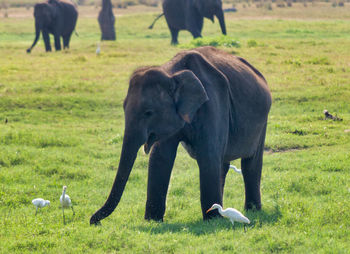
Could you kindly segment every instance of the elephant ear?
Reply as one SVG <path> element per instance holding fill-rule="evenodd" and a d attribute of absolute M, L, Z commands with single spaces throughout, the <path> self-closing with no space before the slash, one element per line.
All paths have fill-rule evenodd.
<path fill-rule="evenodd" d="M 173 93 L 174 99 L 177 109 L 178 113 L 185 122 L 190 124 L 195 114 L 204 102 L 208 101 L 209 99 L 205 90 L 201 82 L 192 71 L 185 70 L 174 74 L 172 79 L 175 84 L 175 89 Z"/>

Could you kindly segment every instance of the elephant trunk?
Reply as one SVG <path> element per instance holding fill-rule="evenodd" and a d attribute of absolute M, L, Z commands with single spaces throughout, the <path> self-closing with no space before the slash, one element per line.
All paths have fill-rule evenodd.
<path fill-rule="evenodd" d="M 221 7 L 216 13 L 217 14 L 215 14 L 219 21 L 222 33 L 222 34 L 226 35 L 226 28 L 225 24 L 224 13 Z"/>
<path fill-rule="evenodd" d="M 40 36 L 40 32 L 41 30 L 40 26 L 38 22 L 36 22 L 35 25 L 35 29 L 36 33 L 34 41 L 31 47 L 27 49 L 27 53 L 30 53 L 32 49 L 36 44 Z"/>
<path fill-rule="evenodd" d="M 99 224 L 99 221 L 110 215 L 114 211 L 118 204 L 120 200 L 127 182 L 139 149 L 144 142 L 138 142 L 139 139 L 135 138 L 135 136 L 129 135 L 124 137 L 122 150 L 118 170 L 113 184 L 112 189 L 107 200 L 103 206 L 91 217 L 90 221 L 90 225 L 95 224 Z"/>

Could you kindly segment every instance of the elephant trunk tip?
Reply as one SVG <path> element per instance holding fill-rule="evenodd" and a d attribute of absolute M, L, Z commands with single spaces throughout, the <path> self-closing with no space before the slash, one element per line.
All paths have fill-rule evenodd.
<path fill-rule="evenodd" d="M 90 219 L 90 226 L 95 225 L 96 226 L 101 225 L 100 219 L 98 219 L 96 214 L 94 214 Z"/>

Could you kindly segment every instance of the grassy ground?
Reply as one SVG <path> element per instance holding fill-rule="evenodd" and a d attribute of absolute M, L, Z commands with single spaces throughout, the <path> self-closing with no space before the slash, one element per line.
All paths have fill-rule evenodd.
<path fill-rule="evenodd" d="M 143 218 L 146 194 L 148 156 L 140 152 L 121 201 L 115 212 L 102 222 L 102 227 L 89 227 L 89 218 L 103 203 L 111 188 L 119 158 L 123 133 L 123 114 L 122 105 L 131 72 L 139 66 L 162 64 L 183 48 L 190 47 L 191 35 L 187 32 L 180 32 L 180 47 L 170 47 L 170 37 L 164 19 L 159 21 L 153 30 L 146 29 L 156 15 L 140 11 L 130 12 L 117 18 L 117 42 L 103 42 L 100 56 L 95 55 L 96 44 L 100 35 L 93 8 L 81 10 L 78 26 L 79 37 L 73 36 L 70 50 L 45 54 L 42 40 L 29 56 L 24 52 L 34 38 L 34 24 L 31 11 L 11 9 L 18 16 L 0 20 L 0 253 L 18 252 L 61 253 L 100 253 L 104 252 L 139 253 L 261 253 L 270 252 L 293 253 L 350 253 L 350 247 L 350 105 L 350 22 L 348 14 L 324 5 L 304 8 L 300 5 L 287 9 L 275 9 L 267 14 L 265 10 L 243 9 L 236 14 L 226 14 L 229 39 L 239 42 L 239 47 L 220 46 L 229 52 L 246 58 L 264 74 L 267 79 L 273 95 L 273 105 L 270 113 L 262 180 L 262 193 L 263 211 L 245 213 L 253 223 L 246 233 L 238 223 L 233 230 L 230 221 L 223 219 L 202 222 L 199 198 L 199 176 L 196 162 L 180 147 L 173 172 L 167 202 L 167 209 L 164 223 L 147 222 Z M 241 176 L 231 171 L 227 178 L 224 201 L 225 205 L 243 210 L 244 188 Z M 76 210 L 76 217 L 66 210 L 67 224 L 63 226 L 59 200 L 63 185 L 67 185 Z M 222 40 L 218 23 L 206 22 L 202 35 L 219 44 Z M 31 199 L 41 197 L 51 200 L 51 207 L 42 209 L 36 217 Z M 325 121 L 322 116 L 325 108 L 341 117 L 343 121 Z"/>

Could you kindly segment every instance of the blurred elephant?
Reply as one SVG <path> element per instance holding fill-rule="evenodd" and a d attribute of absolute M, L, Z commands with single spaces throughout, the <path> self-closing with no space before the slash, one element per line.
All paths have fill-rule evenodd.
<path fill-rule="evenodd" d="M 34 6 L 35 28 L 35 32 L 36 34 L 35 39 L 31 47 L 27 49 L 27 53 L 30 53 L 32 49 L 36 44 L 40 36 L 40 32 L 42 32 L 46 51 L 51 51 L 51 48 L 49 34 L 53 34 L 54 36 L 55 47 L 56 51 L 61 50 L 61 44 L 60 37 L 64 38 L 63 39 L 63 44 L 64 48 L 69 48 L 69 44 L 72 32 L 74 31 L 76 25 L 78 14 L 76 7 L 72 3 L 56 0 L 50 0 L 43 3 L 39 3 Z"/>
<path fill-rule="evenodd" d="M 209 19 L 214 23 L 214 15 L 218 18 L 221 28 L 222 34 L 226 35 L 226 29 L 223 9 L 221 0 L 163 0 L 163 14 L 157 17 L 149 28 L 152 29 L 155 22 L 163 15 L 164 15 L 171 33 L 172 40 L 171 41 L 172 44 L 178 44 L 178 32 L 181 30 L 186 30 L 190 32 L 193 36 L 195 38 L 201 37 L 201 33 L 203 26 L 204 17 Z"/>
<path fill-rule="evenodd" d="M 112 213 L 120 201 L 139 149 L 144 144 L 145 153 L 151 152 L 149 162 L 147 200 L 145 218 L 155 220 L 163 220 L 170 177 L 179 143 L 183 145 L 190 155 L 197 160 L 200 173 L 200 195 L 203 219 L 219 216 L 216 210 L 207 214 L 206 211 L 215 203 L 222 205 L 225 180 L 231 161 L 240 158 L 245 188 L 245 209 L 261 209 L 260 183 L 267 121 L 271 103 L 270 91 L 262 74 L 245 60 L 212 47 L 203 47 L 178 53 L 172 60 L 159 67 L 144 67 L 135 71 L 131 77 L 128 92 L 124 102 L 125 120 L 125 129 L 122 150 L 117 173 L 109 197 L 103 206 L 90 218 L 90 224 L 95 224 Z"/>

